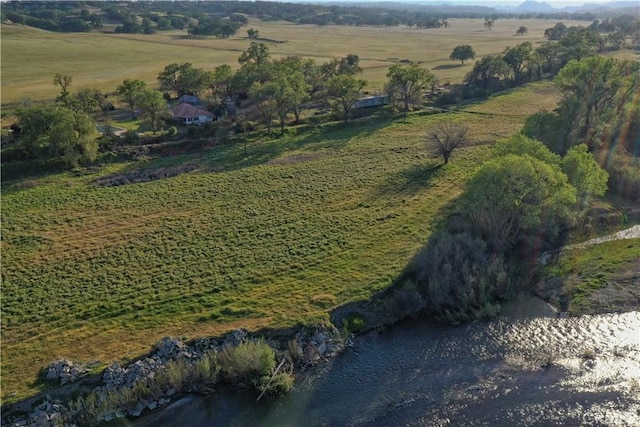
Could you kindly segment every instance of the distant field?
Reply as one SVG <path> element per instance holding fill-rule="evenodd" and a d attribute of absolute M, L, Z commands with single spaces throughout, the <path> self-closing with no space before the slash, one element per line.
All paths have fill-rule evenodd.
<path fill-rule="evenodd" d="M 2 104 L 15 103 L 27 97 L 36 100 L 56 97 L 57 92 L 52 83 L 53 75 L 63 73 L 73 75 L 73 89 L 93 87 L 112 92 L 125 78 L 139 78 L 155 85 L 157 74 L 168 64 L 174 62 L 191 62 L 196 66 L 208 69 L 226 63 L 237 66 L 237 58 L 251 43 L 246 37 L 246 28 L 258 29 L 262 37 L 283 43 L 267 43 L 273 56 L 298 55 L 315 58 L 319 63 L 351 53 L 359 55 L 364 69 L 363 78 L 370 80 L 369 91 L 382 90 L 388 68 L 395 61 L 405 59 L 419 62 L 431 69 L 442 82 L 458 83 L 472 67 L 473 60 L 460 67 L 459 62 L 447 59 L 452 49 L 459 44 L 471 44 L 479 56 L 499 53 L 506 47 L 526 41 L 537 43 L 545 41 L 543 34 L 545 29 L 554 25 L 556 20 L 524 20 L 510 19 L 498 20 L 492 31 L 485 30 L 480 19 L 452 19 L 450 29 L 425 29 L 330 26 L 298 25 L 282 22 L 265 22 L 253 20 L 234 37 L 229 39 L 194 39 L 186 37 L 187 33 L 178 31 L 153 35 L 130 35 L 95 33 L 53 33 L 26 27 L 2 24 L 1 73 Z M 526 36 L 515 36 L 515 31 L 524 24 L 530 31 Z M 587 25 L 584 21 L 563 21 L 568 25 Z"/>
<path fill-rule="evenodd" d="M 432 232 L 448 203 L 463 190 L 465 181 L 487 157 L 492 142 L 519 129 L 525 116 L 542 107 L 552 108 L 557 99 L 550 83 L 537 83 L 468 107 L 469 112 L 440 115 L 410 115 L 406 121 L 371 120 L 347 125 L 329 124 L 277 140 L 252 142 L 245 157 L 241 146 L 219 147 L 198 154 L 140 163 L 115 164 L 83 177 L 65 173 L 42 178 L 3 183 L 2 391 L 4 400 L 15 391 L 18 397 L 34 392 L 32 382 L 39 367 L 60 356 L 82 361 L 99 359 L 105 362 L 137 356 L 164 335 L 191 337 L 222 332 L 234 327 L 290 326 L 298 322 L 326 318 L 328 310 L 343 303 L 367 297 L 390 284 Z M 474 144 L 458 151 L 446 167 L 425 153 L 424 134 L 434 124 L 445 119 L 467 122 Z M 140 167 L 155 168 L 188 163 L 197 163 L 197 171 L 149 183 L 100 189 L 90 183 L 96 177 Z"/>

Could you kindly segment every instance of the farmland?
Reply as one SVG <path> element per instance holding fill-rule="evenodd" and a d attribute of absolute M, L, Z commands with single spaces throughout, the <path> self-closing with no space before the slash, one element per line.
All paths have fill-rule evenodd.
<path fill-rule="evenodd" d="M 175 157 L 141 164 L 113 164 L 81 176 L 68 173 L 7 183 L 3 187 L 3 393 L 25 394 L 39 367 L 63 355 L 78 360 L 110 360 L 135 357 L 164 335 L 191 336 L 218 333 L 234 327 L 286 326 L 325 318 L 329 309 L 348 301 L 365 298 L 389 285 L 427 238 L 451 200 L 463 190 L 465 181 L 486 157 L 497 130 L 503 136 L 518 129 L 526 115 L 554 102 L 549 83 L 539 83 L 490 100 L 487 108 L 512 100 L 520 106 L 508 116 L 460 113 L 454 117 L 469 124 L 474 143 L 458 152 L 447 166 L 428 156 L 424 148 L 424 132 L 436 122 L 450 119 L 450 115 L 410 115 L 405 123 L 383 120 L 341 125 L 330 124 L 304 130 L 280 140 L 250 142 L 246 158 L 241 145 L 220 147 L 196 155 Z M 106 188 L 91 185 L 96 177 L 137 168 L 157 168 L 194 162 L 198 168 L 191 173 L 148 183 Z"/>
<path fill-rule="evenodd" d="M 51 81 L 56 73 L 68 74 L 74 77 L 73 88 L 92 87 L 111 92 L 126 78 L 138 78 L 155 85 L 157 75 L 167 64 L 175 62 L 191 62 L 194 66 L 210 69 L 222 64 L 238 65 L 237 58 L 249 45 L 250 41 L 241 32 L 229 39 L 201 39 L 187 37 L 186 32 L 177 31 L 152 35 L 85 33 L 69 34 L 55 33 L 19 26 L 2 24 L 2 104 L 15 103 L 25 98 L 37 99 L 52 98 L 58 93 Z M 399 60 L 415 61 L 432 70 L 441 82 L 459 83 L 474 64 L 470 60 L 463 66 L 449 58 L 452 49 L 459 44 L 472 44 L 478 57 L 501 52 L 505 48 L 526 41 L 536 44 L 545 41 L 543 31 L 556 23 L 551 20 L 525 20 L 509 19 L 499 20 L 491 32 L 483 28 L 482 20 L 452 19 L 450 28 L 432 29 L 411 29 L 404 27 L 381 28 L 337 26 L 324 27 L 277 22 L 250 21 L 249 26 L 259 30 L 261 37 L 278 42 L 266 42 L 274 58 L 297 55 L 313 58 L 320 63 L 352 53 L 360 56 L 364 79 L 370 82 L 367 91 L 382 90 L 389 66 Z M 524 24 L 530 30 L 525 36 L 515 36 L 515 31 Z M 565 21 L 566 25 L 586 25 L 580 21 Z"/>
<path fill-rule="evenodd" d="M 347 124 L 329 123 L 292 127 L 278 140 L 251 133 L 246 152 L 241 144 L 217 145 L 194 154 L 120 162 L 108 162 L 75 171 L 10 180 L 2 183 L 2 400 L 7 403 L 33 394 L 46 386 L 35 381 L 39 369 L 59 356 L 79 361 L 127 361 L 141 354 L 164 335 L 193 337 L 221 333 L 233 328 L 283 327 L 327 319 L 329 310 L 347 302 L 367 298 L 390 285 L 441 222 L 477 167 L 487 159 L 494 142 L 519 130 L 528 114 L 555 107 L 559 96 L 551 82 L 538 82 L 493 96 L 485 102 L 462 105 L 458 111 L 443 114 L 411 113 L 407 117 L 375 116 Z M 188 62 L 207 69 L 226 63 L 235 65 L 250 41 L 240 36 L 222 40 L 189 38 L 179 32 L 144 35 L 106 34 L 60 34 L 3 24 L 2 75 L 2 105 L 14 105 L 24 98 L 43 100 L 57 95 L 51 77 L 57 72 L 73 75 L 73 89 L 92 86 L 110 92 L 126 78 L 139 78 L 155 85 L 158 72 L 170 62 Z M 315 58 L 318 63 L 351 53 L 358 54 L 369 91 L 382 90 L 389 65 L 405 59 L 422 63 L 443 82 L 458 83 L 471 68 L 473 60 L 463 66 L 447 58 L 455 45 L 472 43 L 479 57 L 525 41 L 542 42 L 544 29 L 554 25 L 550 20 L 503 20 L 491 32 L 484 29 L 480 20 L 451 20 L 452 28 L 425 30 L 403 28 L 323 27 L 256 21 L 249 23 L 265 38 L 278 41 L 267 44 L 273 57 L 297 55 Z M 450 120 L 464 122 L 469 128 L 470 142 L 455 152 L 449 165 L 429 156 L 425 148 L 425 133 L 437 123 Z M 151 182 L 110 187 L 97 186 L 96 179 L 115 174 L 184 166 L 189 172 Z M 530 29 L 526 36 L 514 36 L 517 27 L 524 25 Z"/>

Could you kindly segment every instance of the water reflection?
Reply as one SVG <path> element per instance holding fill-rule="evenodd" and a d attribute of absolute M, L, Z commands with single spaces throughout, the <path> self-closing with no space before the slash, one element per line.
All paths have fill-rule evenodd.
<path fill-rule="evenodd" d="M 255 402 L 252 396 L 221 393 L 203 398 L 187 398 L 162 411 L 137 421 L 136 426 L 322 426 L 489 425 L 493 426 L 540 425 L 605 425 L 640 426 L 640 312 L 559 319 L 540 301 L 528 299 L 515 304 L 506 316 L 490 322 L 477 322 L 466 326 L 448 327 L 411 323 L 399 325 L 384 333 L 367 335 L 356 340 L 355 348 L 306 377 L 290 395 L 273 401 Z"/>

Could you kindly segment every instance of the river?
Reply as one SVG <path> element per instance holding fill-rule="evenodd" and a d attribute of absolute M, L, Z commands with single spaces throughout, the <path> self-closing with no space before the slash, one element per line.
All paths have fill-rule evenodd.
<path fill-rule="evenodd" d="M 384 332 L 372 333 L 356 338 L 353 347 L 329 363 L 306 374 L 289 395 L 277 399 L 255 402 L 255 396 L 222 392 L 203 397 L 186 397 L 157 412 L 134 421 L 137 427 L 188 426 L 252 426 L 461 426 L 504 426 L 593 425 L 640 426 L 640 312 L 559 318 L 541 300 L 522 296 L 507 308 L 505 315 L 489 322 L 476 322 L 462 326 L 439 326 L 416 321 L 398 324 Z"/>

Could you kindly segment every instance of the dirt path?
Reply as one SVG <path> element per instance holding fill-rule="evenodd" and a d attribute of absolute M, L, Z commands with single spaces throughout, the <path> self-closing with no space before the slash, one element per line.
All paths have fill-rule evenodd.
<path fill-rule="evenodd" d="M 629 228 L 606 236 L 594 238 L 584 242 L 576 244 L 564 246 L 563 250 L 570 249 L 581 249 L 589 246 L 598 244 L 610 241 L 630 239 L 640 238 L 640 225 L 636 225 Z"/>

